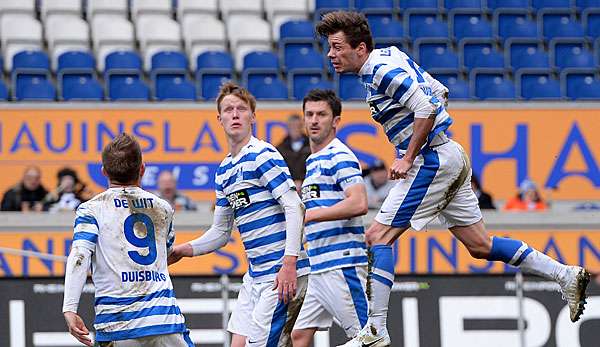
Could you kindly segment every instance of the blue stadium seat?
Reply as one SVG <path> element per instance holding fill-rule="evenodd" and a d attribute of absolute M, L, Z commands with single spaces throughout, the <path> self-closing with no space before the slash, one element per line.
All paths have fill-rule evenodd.
<path fill-rule="evenodd" d="M 358 76 L 354 74 L 336 74 L 337 83 L 338 89 L 338 94 L 342 100 L 365 100 L 367 94 L 364 85 L 360 81 Z"/>
<path fill-rule="evenodd" d="M 155 83 L 155 98 L 161 101 L 167 100 L 192 101 L 196 100 L 196 89 L 193 83 L 186 78 L 185 74 L 161 74 L 156 76 Z"/>
<path fill-rule="evenodd" d="M 481 9 L 482 7 L 482 0 L 444 0 L 444 5 L 447 10 L 462 9 Z"/>
<path fill-rule="evenodd" d="M 286 41 L 299 42 L 297 41 L 306 42 L 310 42 L 314 41 L 315 35 L 314 29 L 314 25 L 312 22 L 304 20 L 293 20 L 283 23 L 280 27 L 280 42 Z"/>
<path fill-rule="evenodd" d="M 467 69 L 478 68 L 504 68 L 504 56 L 496 49 L 492 40 L 465 40 L 460 44 L 463 55 L 462 65 Z"/>
<path fill-rule="evenodd" d="M 298 100 L 302 100 L 309 90 L 317 88 L 322 89 L 333 89 L 333 84 L 324 77 L 322 73 L 316 73 L 312 74 L 289 74 L 288 79 L 291 85 L 292 95 L 294 99 Z"/>
<path fill-rule="evenodd" d="M 568 13 L 564 12 L 560 13 L 548 12 L 538 16 L 538 21 L 542 19 L 543 34 L 546 39 L 550 40 L 561 37 L 565 38 L 576 38 L 585 36 L 583 26 Z"/>
<path fill-rule="evenodd" d="M 582 17 L 583 25 L 585 29 L 585 34 L 589 39 L 594 40 L 600 37 L 600 3 L 598 8 L 591 8 L 586 10 L 582 13 Z"/>
<path fill-rule="evenodd" d="M 14 55 L 13 58 L 12 70 L 13 72 L 20 69 L 39 69 L 49 71 L 50 69 L 50 61 L 48 55 L 44 51 L 40 51 L 26 50 L 27 51 L 22 51 Z"/>
<path fill-rule="evenodd" d="M 562 98 L 561 93 L 560 81 L 552 76 L 551 70 L 547 69 L 529 69 L 527 70 L 521 70 L 516 76 L 517 84 L 518 90 L 519 88 L 518 96 L 526 100 L 558 100 Z"/>
<path fill-rule="evenodd" d="M 571 0 L 532 0 L 532 6 L 534 9 L 557 8 L 567 8 L 567 9 L 571 7 Z"/>
<path fill-rule="evenodd" d="M 95 58 L 89 52 L 79 51 L 68 51 L 63 53 L 58 57 L 57 70 L 59 72 L 64 72 L 65 70 L 90 71 L 94 71 L 96 66 Z"/>
<path fill-rule="evenodd" d="M 108 54 L 105 59 L 105 71 L 126 69 L 129 70 L 135 70 L 142 71 L 142 61 L 140 56 L 136 52 L 132 51 L 128 51 L 122 50 L 123 51 L 118 51 Z"/>
<path fill-rule="evenodd" d="M 600 0 L 576 0 L 576 6 L 577 10 L 581 11 L 586 9 L 599 8 L 600 8 Z"/>
<path fill-rule="evenodd" d="M 438 9 L 438 0 L 399 0 L 399 5 L 401 9 L 427 8 L 428 9 Z"/>
<path fill-rule="evenodd" d="M 148 101 L 150 97 L 150 91 L 147 85 L 137 76 L 128 76 L 124 78 L 116 78 L 110 83 L 109 90 L 109 99 L 112 101 Z"/>
<path fill-rule="evenodd" d="M 285 52 L 285 67 L 286 71 L 291 71 L 297 69 L 324 69 L 324 65 L 323 56 L 313 48 L 290 46 L 289 45 Z"/>
<path fill-rule="evenodd" d="M 284 82 L 278 78 L 266 77 L 259 81 L 254 81 L 248 85 L 248 89 L 257 99 L 262 100 L 288 100 L 288 89 Z"/>
<path fill-rule="evenodd" d="M 48 79 L 44 78 L 36 77 L 31 78 L 18 84 L 15 93 L 15 99 L 18 101 L 54 101 L 56 97 L 56 89 Z"/>
<path fill-rule="evenodd" d="M 2 80 L 1 78 L 0 80 L 0 101 L 4 101 L 8 100 L 9 94 L 8 89 Z"/>
<path fill-rule="evenodd" d="M 228 53 L 215 51 L 210 51 L 198 55 L 197 62 L 196 81 L 199 85 L 198 90 L 202 99 L 213 100 L 218 94 L 219 89 L 222 83 L 232 79 L 233 63 L 232 57 Z"/>
<path fill-rule="evenodd" d="M 538 47 L 530 47 L 523 51 L 510 60 L 510 65 L 514 70 L 518 70 L 524 68 L 543 68 L 550 69 L 550 58 L 548 54 L 542 49 Z"/>
<path fill-rule="evenodd" d="M 431 13 L 421 13 L 407 14 L 408 18 L 409 34 L 413 40 L 426 37 L 431 38 L 449 38 L 448 24 L 444 21 L 438 18 L 435 11 Z"/>
<path fill-rule="evenodd" d="M 265 51 L 255 51 L 247 54 L 244 58 L 244 63 L 243 65 L 244 71 L 251 69 L 272 69 L 277 71 L 279 68 L 279 62 L 278 58 L 274 53 Z"/>
<path fill-rule="evenodd" d="M 354 0 L 354 7 L 364 13 L 378 13 L 382 10 L 384 11 L 388 11 L 388 14 L 392 12 L 394 8 L 394 0 Z"/>
<path fill-rule="evenodd" d="M 586 46 L 585 40 L 581 39 L 556 39 L 551 42 L 550 47 L 551 56 L 553 56 L 553 63 L 558 69 L 569 68 L 591 68 L 595 67 L 594 57 L 591 51 Z"/>
<path fill-rule="evenodd" d="M 499 100 L 514 99 L 516 95 L 514 83 L 505 75 L 504 70 L 494 69 L 479 69 L 471 72 L 470 75 L 471 83 L 474 83 L 474 88 L 471 88 L 477 98 L 485 100 L 486 99 L 497 99 Z"/>
<path fill-rule="evenodd" d="M 494 16 L 494 25 L 498 37 L 503 40 L 519 37 L 524 38 L 538 38 L 538 27 L 536 22 L 529 18 L 527 12 L 519 10 L 509 10 L 512 12 L 497 12 Z"/>
<path fill-rule="evenodd" d="M 319 20 L 323 14 L 328 12 L 337 10 L 342 9 L 347 9 L 351 8 L 350 0 L 315 0 L 315 6 L 314 19 Z"/>
<path fill-rule="evenodd" d="M 561 73 L 561 82 L 568 98 L 576 100 L 587 99 L 591 99 L 600 100 L 600 80 L 598 80 L 594 74 L 598 71 L 594 69 L 590 70 L 568 69 Z"/>
<path fill-rule="evenodd" d="M 394 45 L 403 50 L 405 49 L 407 45 L 404 36 L 404 29 L 402 23 L 396 19 L 392 19 L 385 17 L 374 19 L 369 18 L 370 28 L 374 39 L 375 47 L 378 48 L 386 47 Z"/>
<path fill-rule="evenodd" d="M 492 38 L 493 34 L 492 24 L 479 13 L 465 13 L 459 12 L 451 14 L 450 19 L 450 26 L 453 32 L 454 39 L 458 42 L 465 38 Z"/>
<path fill-rule="evenodd" d="M 531 48 L 535 50 L 544 50 L 543 42 L 536 39 L 518 38 L 510 38 L 505 41 L 504 45 L 505 55 L 505 59 L 509 64 L 510 67 L 517 57 L 524 53 Z"/>
<path fill-rule="evenodd" d="M 434 78 L 441 83 L 445 85 L 447 85 L 448 84 L 450 79 L 457 79 L 459 78 L 459 74 L 458 70 L 444 69 L 427 69 L 428 73 Z"/>
<path fill-rule="evenodd" d="M 471 99 L 471 95 L 468 83 L 464 80 L 460 78 L 454 77 L 449 77 L 444 84 L 449 90 L 449 99 L 454 100 L 466 100 Z"/>
<path fill-rule="evenodd" d="M 162 51 L 153 55 L 151 59 L 151 71 L 164 70 L 187 70 L 188 66 L 187 56 L 181 52 L 177 51 Z"/>
<path fill-rule="evenodd" d="M 62 80 L 61 95 L 60 96 L 63 100 L 68 101 L 80 100 L 83 101 L 101 101 L 104 97 L 104 91 L 97 79 L 89 75 L 65 75 Z"/>
<path fill-rule="evenodd" d="M 438 39 L 420 39 L 415 44 L 417 48 L 415 51 L 418 52 L 418 64 L 427 70 L 432 69 L 444 68 L 459 69 L 459 59 L 457 54 L 451 49 L 452 43 L 450 40 Z"/>
<path fill-rule="evenodd" d="M 498 9 L 527 9 L 530 5 L 528 0 L 487 0 L 487 6 L 490 10 L 494 11 Z"/>

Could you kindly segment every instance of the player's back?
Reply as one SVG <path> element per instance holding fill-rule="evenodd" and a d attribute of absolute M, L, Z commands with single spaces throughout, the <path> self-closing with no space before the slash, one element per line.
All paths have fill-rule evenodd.
<path fill-rule="evenodd" d="M 95 304 L 96 316 L 95 327 L 99 335 L 109 340 L 155 335 L 152 330 L 160 329 L 160 334 L 185 332 L 184 320 L 176 303 L 171 281 L 167 269 L 167 260 L 168 250 L 174 242 L 174 234 L 172 228 L 173 211 L 167 202 L 138 187 L 121 187 L 109 189 L 78 207 L 75 225 L 74 242 L 84 242 L 95 243 L 92 265 L 92 276 L 96 292 Z"/>

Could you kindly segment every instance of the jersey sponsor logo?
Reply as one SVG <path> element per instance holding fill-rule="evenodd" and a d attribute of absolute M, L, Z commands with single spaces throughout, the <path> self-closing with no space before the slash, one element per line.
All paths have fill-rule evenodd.
<path fill-rule="evenodd" d="M 249 193 L 245 190 L 240 190 L 227 195 L 227 200 L 228 200 L 231 207 L 235 210 L 237 210 L 241 208 L 246 207 L 251 204 L 250 203 Z"/>
<path fill-rule="evenodd" d="M 368 102 L 370 110 L 372 116 L 374 116 L 380 112 L 380 111 L 375 102 Z"/>
<path fill-rule="evenodd" d="M 312 184 L 302 187 L 302 200 L 304 201 L 320 197 L 320 189 L 318 185 L 316 184 Z"/>
<path fill-rule="evenodd" d="M 164 273 L 160 273 L 156 271 L 140 270 L 142 271 L 133 271 L 121 272 L 121 278 L 123 283 L 128 282 L 140 282 L 147 281 L 162 282 L 166 281 L 167 277 Z"/>

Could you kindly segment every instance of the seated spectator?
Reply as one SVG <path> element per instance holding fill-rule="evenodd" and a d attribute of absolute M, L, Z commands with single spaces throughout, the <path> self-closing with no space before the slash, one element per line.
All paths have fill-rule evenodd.
<path fill-rule="evenodd" d="M 188 197 L 182 194 L 177 191 L 177 181 L 172 172 L 170 171 L 163 171 L 159 173 L 157 185 L 159 190 L 156 193 L 159 197 L 167 201 L 171 205 L 174 210 L 182 210 L 195 211 L 197 208 L 196 204 Z"/>
<path fill-rule="evenodd" d="M 288 134 L 280 144 L 275 147 L 280 152 L 289 168 L 291 175 L 299 192 L 306 174 L 306 160 L 311 153 L 308 137 L 304 134 L 304 128 L 302 119 L 299 115 L 295 114 L 289 117 L 287 122 L 288 128 Z"/>
<path fill-rule="evenodd" d="M 76 210 L 79 205 L 93 197 L 93 192 L 86 187 L 85 183 L 81 182 L 76 172 L 70 168 L 66 167 L 58 171 L 57 176 L 57 185 L 56 189 L 46 195 L 44 199 L 44 209 L 51 212 L 70 211 Z"/>
<path fill-rule="evenodd" d="M 494 206 L 493 200 L 490 194 L 482 190 L 480 183 L 476 176 L 472 174 L 471 179 L 471 183 L 472 189 L 477 197 L 480 209 L 496 209 L 495 204 Z"/>
<path fill-rule="evenodd" d="M 535 183 L 529 179 L 525 179 L 520 185 L 519 189 L 519 193 L 513 198 L 506 203 L 504 209 L 508 211 L 542 211 L 547 209 L 547 204 L 543 201 Z"/>
<path fill-rule="evenodd" d="M 389 180 L 389 175 L 388 170 L 384 162 L 380 160 L 376 160 L 374 164 L 370 166 L 364 179 L 367 195 L 369 208 L 374 209 L 378 209 L 386 198 L 395 183 L 394 181 Z"/>
<path fill-rule="evenodd" d="M 26 167 L 22 180 L 17 184 L 4 193 L 1 204 L 1 211 L 20 211 L 24 212 L 33 211 L 37 212 L 42 211 L 43 207 L 42 201 L 48 192 L 41 183 L 41 170 L 35 166 Z"/>

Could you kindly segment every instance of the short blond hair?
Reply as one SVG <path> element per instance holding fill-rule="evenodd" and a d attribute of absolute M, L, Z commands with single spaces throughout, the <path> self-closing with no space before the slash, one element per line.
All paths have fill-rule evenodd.
<path fill-rule="evenodd" d="M 229 95 L 233 95 L 239 98 L 249 105 L 254 114 L 256 107 L 256 100 L 252 94 L 246 89 L 232 82 L 227 82 L 221 86 L 219 93 L 217 97 L 217 109 L 219 113 L 221 112 L 220 105 L 224 97 Z"/>

